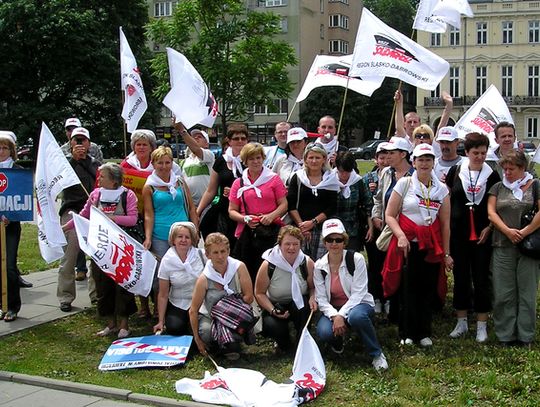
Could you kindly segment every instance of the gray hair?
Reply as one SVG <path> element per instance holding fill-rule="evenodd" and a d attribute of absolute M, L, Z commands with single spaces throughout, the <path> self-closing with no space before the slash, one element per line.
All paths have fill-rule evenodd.
<path fill-rule="evenodd" d="M 132 133 L 131 138 L 131 149 L 134 150 L 134 147 L 137 141 L 142 140 L 140 139 L 145 140 L 151 145 L 153 151 L 157 147 L 156 138 L 156 137 L 153 131 L 144 129 L 137 129 Z"/>
<path fill-rule="evenodd" d="M 114 183 L 116 187 L 121 187 L 123 180 L 123 170 L 121 166 L 115 163 L 111 162 L 107 162 L 99 167 L 99 171 L 102 173 L 107 173 L 110 178 Z"/>

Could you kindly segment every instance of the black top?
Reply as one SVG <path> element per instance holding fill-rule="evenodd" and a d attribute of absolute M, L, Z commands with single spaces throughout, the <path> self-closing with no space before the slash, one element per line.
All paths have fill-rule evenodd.
<path fill-rule="evenodd" d="M 82 160 L 69 159 L 69 163 L 73 168 L 81 183 L 67 188 L 63 192 L 63 199 L 59 213 L 61 217 L 66 211 L 71 210 L 75 212 L 80 212 L 84 206 L 88 198 L 88 194 L 93 190 L 95 184 L 97 171 L 100 163 L 88 155 Z"/>
<path fill-rule="evenodd" d="M 337 198 L 338 192 L 322 189 L 318 189 L 318 195 L 316 196 L 313 194 L 311 189 L 299 182 L 296 174 L 294 174 L 291 179 L 289 186 L 287 198 L 289 211 L 298 210 L 300 216 L 303 221 L 311 220 L 312 219 L 321 213 L 325 214 L 328 219 L 335 215 L 337 206 Z M 298 206 L 297 208 L 298 192 L 298 185 L 300 185 L 300 193 Z"/>
<path fill-rule="evenodd" d="M 229 199 L 223 196 L 224 188 L 227 187 L 231 187 L 235 179 L 234 175 L 232 170 L 228 168 L 227 163 L 222 155 L 216 159 L 212 168 L 218 175 L 218 186 L 219 200 L 217 205 L 221 210 L 228 211 L 229 203 Z"/>

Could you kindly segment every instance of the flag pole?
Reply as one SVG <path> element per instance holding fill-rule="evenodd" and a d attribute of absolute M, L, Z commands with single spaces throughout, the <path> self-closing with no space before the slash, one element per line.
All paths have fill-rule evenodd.
<path fill-rule="evenodd" d="M 304 327 L 304 329 L 307 329 L 310 323 L 311 319 L 314 314 L 314 310 L 312 310 L 311 309 L 310 314 Z"/>
<path fill-rule="evenodd" d="M 295 101 L 291 110 L 288 116 L 286 121 L 289 122 L 290 122 L 290 119 L 295 108 L 297 104 L 297 102 Z"/>
<path fill-rule="evenodd" d="M 122 117 L 123 127 L 123 141 L 124 153 L 124 157 L 127 157 L 127 124 L 123 118 Z M 125 91 L 123 90 L 121 90 L 122 98 L 122 106 L 124 105 L 125 101 Z"/>
<path fill-rule="evenodd" d="M 350 76 L 347 76 L 347 83 L 345 89 L 344 94 L 340 116 L 338 122 L 338 126 L 336 134 L 337 139 L 339 140 L 339 136 L 343 117 L 347 96 L 349 84 Z"/>
<path fill-rule="evenodd" d="M 0 219 L 0 241 L 1 271 L 1 277 L 0 281 L 1 289 L 1 299 L 2 305 L 1 309 L 3 313 L 7 312 L 8 308 L 7 289 L 7 272 L 6 249 L 6 230 L 5 225 L 3 219 Z"/>

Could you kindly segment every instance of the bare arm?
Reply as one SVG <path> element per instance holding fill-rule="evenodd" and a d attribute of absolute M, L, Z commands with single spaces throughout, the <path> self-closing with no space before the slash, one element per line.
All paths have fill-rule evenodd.
<path fill-rule="evenodd" d="M 152 199 L 152 189 L 149 185 L 144 185 L 142 195 L 143 195 L 144 211 L 144 221 L 145 239 L 143 244 L 146 249 L 150 249 L 151 245 L 152 234 L 154 225 L 154 211 Z"/>
<path fill-rule="evenodd" d="M 158 322 L 153 328 L 153 332 L 155 333 L 159 331 L 163 331 L 164 328 L 165 316 L 168 303 L 169 287 L 170 285 L 169 280 L 159 279 L 159 290 L 157 302 L 158 302 Z"/>
<path fill-rule="evenodd" d="M 437 130 L 435 134 L 435 136 L 437 136 L 440 129 L 443 127 L 447 126 L 449 118 L 453 108 L 453 98 L 448 92 L 444 91 L 442 93 L 442 98 L 444 102 L 445 106 L 445 107 L 441 116 Z"/>
<path fill-rule="evenodd" d="M 401 210 L 401 203 L 402 197 L 395 191 L 393 191 L 389 200 L 385 213 L 385 219 L 386 223 L 390 228 L 395 236 L 398 240 L 398 248 L 404 251 L 405 255 L 407 254 L 410 249 L 410 244 L 399 224 L 397 218 Z"/>
<path fill-rule="evenodd" d="M 501 218 L 498 214 L 496 210 L 497 197 L 494 195 L 490 195 L 488 199 L 488 217 L 491 222 L 499 231 L 505 235 L 511 240 L 513 244 L 519 243 L 523 238 L 522 232 L 520 230 L 508 227 Z"/>
<path fill-rule="evenodd" d="M 269 225 L 277 218 L 282 216 L 287 212 L 288 204 L 287 197 L 283 196 L 277 200 L 277 206 L 275 210 L 267 214 L 263 214 L 260 218 L 260 222 L 264 225 Z"/>
<path fill-rule="evenodd" d="M 274 311 L 274 305 L 270 300 L 267 295 L 267 290 L 270 284 L 270 281 L 268 275 L 268 263 L 265 259 L 261 265 L 258 271 L 255 283 L 255 297 L 257 302 L 260 306 L 263 309 L 273 316 L 280 318 L 286 319 L 289 315 L 288 311 L 282 314 L 276 314 Z"/>
<path fill-rule="evenodd" d="M 309 293 L 309 306 L 312 311 L 317 311 L 318 305 L 316 299 L 314 279 L 314 263 L 311 258 L 307 257 L 307 270 L 308 274 L 307 278 L 307 282 Z"/>
<path fill-rule="evenodd" d="M 439 220 L 441 224 L 442 238 L 443 247 L 445 255 L 444 262 L 447 269 L 453 269 L 453 260 L 450 254 L 450 200 L 449 196 L 446 196 L 440 209 L 438 214 Z"/>
<path fill-rule="evenodd" d="M 251 280 L 251 278 L 245 265 L 242 263 L 239 267 L 237 271 L 239 277 L 240 283 L 240 289 L 242 293 L 242 298 L 245 303 L 250 304 L 252 303 L 254 299 L 253 290 L 253 286 Z"/>
<path fill-rule="evenodd" d="M 400 90 L 398 89 L 395 93 L 394 97 L 395 107 L 395 118 L 396 136 L 405 137 L 407 136 L 404 125 L 405 122 L 403 108 L 403 98 Z"/>

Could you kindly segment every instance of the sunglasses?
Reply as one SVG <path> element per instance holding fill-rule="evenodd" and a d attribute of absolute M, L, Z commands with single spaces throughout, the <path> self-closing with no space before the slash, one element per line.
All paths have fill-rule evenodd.
<path fill-rule="evenodd" d="M 247 137 L 234 137 L 229 140 L 233 141 L 246 141 L 247 139 Z"/>
<path fill-rule="evenodd" d="M 331 238 L 329 237 L 324 239 L 326 243 L 343 243 L 345 239 L 343 237 Z"/>
<path fill-rule="evenodd" d="M 415 139 L 429 139 L 432 137 L 428 134 L 420 133 L 418 133 L 415 135 Z"/>

